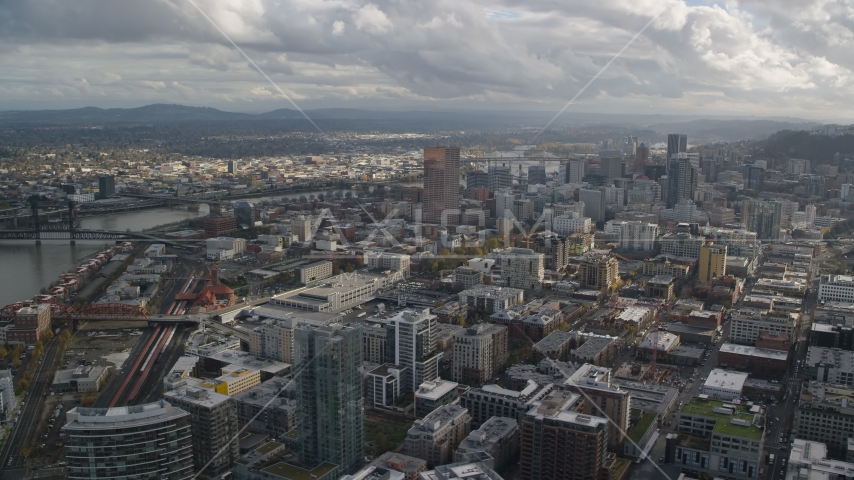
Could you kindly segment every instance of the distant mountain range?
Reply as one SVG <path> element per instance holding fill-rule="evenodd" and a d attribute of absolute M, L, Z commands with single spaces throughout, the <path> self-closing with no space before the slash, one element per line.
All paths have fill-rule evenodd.
<path fill-rule="evenodd" d="M 675 132 L 689 134 L 689 143 L 761 139 L 781 130 L 809 130 L 820 126 L 816 122 L 795 118 L 773 118 L 726 116 L 617 114 L 566 112 L 551 128 L 581 128 L 613 126 L 628 133 L 637 130 L 653 131 L 663 134 Z M 299 110 L 280 109 L 258 114 L 228 112 L 212 108 L 165 104 L 154 104 L 135 108 L 118 108 L 104 109 L 93 107 L 62 110 L 22 110 L 0 111 L 0 124 L 33 125 L 61 125 L 76 126 L 101 125 L 268 121 L 305 121 Z M 446 124 L 448 130 L 466 129 L 477 130 L 518 129 L 536 129 L 547 123 L 553 112 L 515 111 L 494 112 L 484 111 L 379 111 L 343 108 L 308 109 L 305 113 L 323 128 L 325 123 L 336 129 L 345 129 L 354 122 L 366 122 L 380 130 L 385 124 L 399 128 L 404 125 L 412 125 L 414 131 L 428 124 L 434 130 Z"/>

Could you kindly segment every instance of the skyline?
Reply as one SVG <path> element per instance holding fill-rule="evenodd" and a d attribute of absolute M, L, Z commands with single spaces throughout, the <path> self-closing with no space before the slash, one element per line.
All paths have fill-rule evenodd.
<path fill-rule="evenodd" d="M 505 2 L 470 1 L 403 6 L 390 1 L 362 2 L 231 2 L 216 0 L 197 4 L 301 108 L 365 108 L 385 110 L 522 110 L 558 112 L 666 4 L 662 13 L 589 87 L 566 112 L 738 115 L 793 117 L 830 121 L 843 119 L 854 110 L 845 99 L 853 87 L 852 62 L 845 54 L 854 42 L 854 7 L 837 2 L 803 4 L 786 1 L 767 5 L 756 1 L 728 2 L 681 1 L 603 2 L 598 4 L 541 2 L 520 6 Z M 152 103 L 174 103 L 241 112 L 256 112 L 292 107 L 188 1 L 114 4 L 97 0 L 58 6 L 39 1 L 0 7 L 0 57 L 9 68 L 0 82 L 0 110 L 131 107 Z"/>

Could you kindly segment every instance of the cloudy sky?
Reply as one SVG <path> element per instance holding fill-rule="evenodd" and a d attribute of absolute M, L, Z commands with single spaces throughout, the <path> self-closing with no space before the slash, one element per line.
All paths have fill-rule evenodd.
<path fill-rule="evenodd" d="M 70 108 L 83 106 L 126 107 L 157 103 L 210 106 L 232 111 L 264 111 L 291 106 L 196 8 L 194 2 L 301 107 L 408 108 L 538 109 L 557 112 L 648 23 L 652 22 L 572 105 L 574 111 L 769 115 L 842 120 L 854 115 L 854 4 L 849 0 L 524 0 L 52 0 L 0 1 L 0 109 Z"/>

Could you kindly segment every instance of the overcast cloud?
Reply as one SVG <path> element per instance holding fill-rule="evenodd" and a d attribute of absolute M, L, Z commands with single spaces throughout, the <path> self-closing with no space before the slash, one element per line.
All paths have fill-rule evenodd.
<path fill-rule="evenodd" d="M 744 0 L 727 2 L 640 0 L 532 0 L 524 2 L 504 0 L 194 0 L 302 108 L 331 107 L 394 108 L 559 109 L 660 10 L 662 15 L 593 83 L 572 108 L 578 111 L 642 113 L 699 113 L 773 115 L 842 119 L 854 115 L 854 4 L 846 0 Z M 187 0 L 29 0 L 0 2 L 0 109 L 138 106 L 156 102 L 218 107 L 229 111 L 261 111 L 290 107 Z"/>

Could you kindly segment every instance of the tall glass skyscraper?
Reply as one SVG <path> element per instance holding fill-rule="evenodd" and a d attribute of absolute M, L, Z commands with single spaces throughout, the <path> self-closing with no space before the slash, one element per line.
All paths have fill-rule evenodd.
<path fill-rule="evenodd" d="M 300 462 L 311 468 L 326 462 L 338 465 L 342 474 L 353 474 L 364 465 L 364 441 L 363 380 L 359 368 L 362 364 L 362 328 L 358 326 L 331 325 L 315 326 L 302 325 L 295 331 L 296 369 L 299 453 Z"/>
<path fill-rule="evenodd" d="M 665 161 L 666 171 L 668 175 L 671 167 L 671 162 L 678 154 L 687 152 L 687 134 L 668 134 L 667 143 L 667 149 Z"/>

